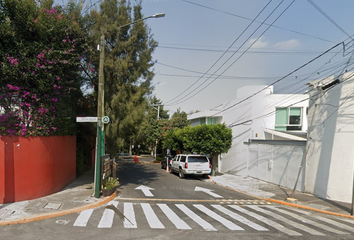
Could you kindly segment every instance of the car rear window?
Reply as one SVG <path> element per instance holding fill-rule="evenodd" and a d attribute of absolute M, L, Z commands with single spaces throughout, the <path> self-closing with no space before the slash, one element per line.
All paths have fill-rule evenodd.
<path fill-rule="evenodd" d="M 188 158 L 188 162 L 208 162 L 208 160 L 206 156 L 189 156 Z"/>

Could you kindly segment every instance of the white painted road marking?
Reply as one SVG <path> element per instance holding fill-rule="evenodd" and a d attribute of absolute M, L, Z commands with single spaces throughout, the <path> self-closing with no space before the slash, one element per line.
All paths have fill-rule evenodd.
<path fill-rule="evenodd" d="M 269 231 L 269 230 L 255 223 L 254 223 L 238 214 L 229 210 L 224 207 L 220 205 L 212 205 L 212 207 L 213 207 L 227 215 L 240 222 L 258 231 Z"/>
<path fill-rule="evenodd" d="M 98 228 L 111 228 L 113 224 L 113 220 L 115 212 L 111 209 L 105 209 L 102 217 L 99 223 Z M 112 201 L 108 203 L 108 205 L 112 205 L 116 207 L 118 206 L 118 202 L 116 201 Z"/>
<path fill-rule="evenodd" d="M 172 209 L 166 204 L 137 203 L 125 202 L 121 208 L 124 208 L 121 215 L 125 215 L 126 219 L 113 217 L 116 213 L 113 209 L 118 206 L 118 201 L 112 201 L 107 204 L 111 205 L 112 209 L 106 208 L 103 212 L 102 208 L 97 208 L 102 215 L 97 227 L 100 228 L 113 228 L 113 219 L 117 220 L 116 227 L 133 228 L 137 228 L 140 220 L 143 226 L 147 222 L 152 229 L 166 229 L 171 230 L 174 226 L 178 229 L 188 230 L 192 228 L 188 225 L 188 221 L 193 221 L 196 223 L 193 228 L 197 230 L 202 228 L 206 231 L 219 231 L 215 226 L 220 226 L 219 222 L 230 230 L 245 230 L 236 224 L 241 223 L 252 228 L 257 231 L 272 231 L 274 234 L 274 229 L 285 234 L 293 236 L 302 236 L 301 232 L 294 231 L 292 228 L 297 228 L 312 235 L 322 236 L 328 233 L 341 234 L 349 234 L 336 229 L 345 229 L 350 231 L 354 231 L 354 227 L 343 223 L 342 219 L 336 219 L 315 214 L 292 208 L 288 209 L 283 207 L 273 206 L 247 206 L 208 204 L 174 204 Z M 74 227 L 86 227 L 90 218 L 94 213 L 95 209 L 89 209 L 81 212 L 74 223 Z M 158 214 L 166 215 L 160 217 L 163 219 L 168 218 L 167 222 L 163 224 L 159 219 Z M 58 220 L 57 224 L 66 224 L 71 220 Z M 265 228 L 258 223 L 270 225 L 269 229 Z M 236 212 L 243 212 L 242 216 Z M 322 233 L 317 229 L 323 229 Z M 353 225 L 354 221 L 348 222 Z M 95 223 L 94 218 L 91 225 Z M 179 216 L 184 216 L 182 220 Z M 314 230 L 311 226 L 315 226 Z M 304 215 L 299 214 L 304 212 Z M 192 209 L 193 205 L 195 209 Z M 317 221 L 311 219 L 316 219 Z"/>
<path fill-rule="evenodd" d="M 300 219 L 305 222 L 317 227 L 318 228 L 320 228 L 327 231 L 338 234 L 348 234 L 348 233 L 340 231 L 336 229 L 330 227 L 326 225 L 313 221 L 309 219 L 299 218 Z M 294 209 L 294 211 L 301 212 L 297 210 L 299 209 Z"/>
<path fill-rule="evenodd" d="M 235 205 L 230 205 L 230 207 L 238 211 L 246 214 L 256 219 L 261 221 L 266 224 L 288 235 L 293 236 L 301 236 L 303 235 L 295 231 L 288 229 L 282 225 L 267 218 L 257 214 L 249 211 L 245 209 Z"/>
<path fill-rule="evenodd" d="M 223 198 L 223 197 L 213 192 L 213 190 L 200 187 L 197 186 L 194 191 L 200 191 L 208 194 L 216 198 Z"/>
<path fill-rule="evenodd" d="M 222 217 L 204 206 L 200 204 L 195 204 L 197 205 L 192 205 L 209 216 L 223 224 L 223 225 L 231 230 L 244 230 L 244 229 L 240 227 L 228 220 Z"/>
<path fill-rule="evenodd" d="M 183 204 L 174 204 L 189 217 L 193 220 L 203 228 L 207 231 L 217 231 L 211 224 L 207 222 L 203 219 L 188 208 Z"/>
<path fill-rule="evenodd" d="M 82 211 L 76 220 L 73 226 L 85 227 L 87 225 L 88 221 L 91 216 L 92 213 L 94 209 L 90 209 Z"/>
<path fill-rule="evenodd" d="M 134 210 L 133 205 L 134 204 L 125 202 L 124 205 L 124 217 L 125 215 L 124 223 L 124 227 L 127 228 L 137 228 L 137 224 L 136 222 Z"/>
<path fill-rule="evenodd" d="M 150 204 L 146 203 L 141 203 L 141 206 L 143 210 L 149 225 L 150 225 L 151 228 L 156 229 L 162 229 L 166 228 L 164 226 L 158 218 L 152 208 Z"/>
<path fill-rule="evenodd" d="M 285 222 L 290 225 L 298 229 L 309 233 L 313 235 L 317 235 L 321 236 L 326 235 L 322 233 L 308 227 L 302 224 L 300 224 L 282 216 L 270 211 L 265 210 L 256 206 L 247 206 L 250 208 L 259 212 L 261 212 L 279 220 Z M 299 216 L 296 216 L 296 215 L 286 211 L 282 211 L 282 213 L 283 213 L 294 218 L 299 219 Z"/>
<path fill-rule="evenodd" d="M 178 229 L 188 230 L 192 228 L 186 223 L 175 213 L 165 204 L 157 204 L 164 213 L 169 219 L 176 227 Z"/>
<path fill-rule="evenodd" d="M 134 189 L 138 190 L 142 190 L 142 192 L 143 192 L 145 196 L 149 197 L 153 197 L 154 196 L 151 192 L 150 190 L 155 190 L 155 189 L 142 185 Z"/>

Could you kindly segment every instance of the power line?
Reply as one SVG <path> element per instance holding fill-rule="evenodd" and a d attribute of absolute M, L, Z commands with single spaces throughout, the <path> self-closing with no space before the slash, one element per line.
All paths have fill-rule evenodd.
<path fill-rule="evenodd" d="M 252 19 L 228 12 L 210 7 L 200 4 L 196 3 L 186 0 L 181 0 L 181 1 L 198 6 L 204 8 L 215 11 L 219 12 L 236 17 L 247 20 L 252 20 Z M 295 33 L 301 35 L 313 38 L 319 40 L 331 43 L 335 43 L 334 42 L 326 39 L 314 36 L 304 33 L 289 29 L 274 25 L 272 25 L 272 27 L 287 31 Z M 262 24 L 266 25 L 270 25 L 272 24 L 264 23 Z M 258 21 L 254 21 L 259 23 L 261 23 Z"/>
<path fill-rule="evenodd" d="M 243 53 L 232 63 L 220 74 L 217 76 L 209 83 L 198 92 L 192 96 L 188 98 L 183 100 L 176 103 L 174 103 L 174 105 L 179 104 L 186 101 L 195 96 L 209 86 L 209 85 L 215 81 L 240 59 L 260 38 L 266 32 L 267 32 L 272 25 L 269 25 L 259 36 L 246 50 L 244 53 Z M 273 24 L 284 14 L 295 1 L 296 0 L 293 0 L 280 14 L 272 23 Z M 218 68 L 213 74 L 213 75 L 223 67 L 226 63 L 228 61 L 234 56 L 236 52 L 230 56 L 223 64 L 223 65 Z M 267 17 L 263 22 L 265 22 L 276 10 L 283 2 L 282 0 L 277 6 Z M 240 49 L 262 25 L 262 23 L 249 37 L 239 48 Z M 199 87 L 207 81 L 208 79 L 198 86 Z M 194 91 L 196 90 L 193 90 L 193 91 L 189 93 L 189 95 Z"/>
<path fill-rule="evenodd" d="M 317 5 L 311 0 L 306 0 L 314 7 L 326 18 L 331 22 L 339 29 L 350 38 L 353 38 L 341 27 L 331 18 Z"/>
<path fill-rule="evenodd" d="M 200 78 L 190 86 L 184 91 L 182 91 L 179 95 L 172 99 L 166 102 L 167 103 L 171 102 L 181 96 L 185 91 L 189 89 L 193 86 L 204 77 L 204 75 L 208 73 L 221 59 L 228 51 L 238 40 L 248 29 L 253 23 L 260 15 L 268 6 L 272 1 L 273 0 L 270 0 L 262 9 L 251 22 L 239 35 L 228 48 L 214 63 L 202 76 L 201 78 Z M 198 85 L 197 89 L 199 87 Z M 179 101 L 181 100 L 176 100 Z"/>
<path fill-rule="evenodd" d="M 273 85 L 281 81 L 287 77 L 298 71 L 324 55 L 328 52 L 339 46 L 343 44 L 343 42 L 340 42 L 329 49 L 323 53 L 312 59 L 306 63 L 297 68 L 283 77 L 279 79 L 271 84 L 262 89 L 238 102 L 227 108 L 220 111 L 212 116 L 214 116 L 222 112 L 224 112 L 230 109 L 251 98 L 268 88 L 268 87 Z"/>
<path fill-rule="evenodd" d="M 263 51 L 251 50 L 253 51 L 249 51 L 246 53 L 255 54 L 307 54 L 305 55 L 312 54 L 318 54 L 321 52 L 308 50 L 288 51 L 280 50 L 277 51 L 273 50 L 274 51 L 267 50 Z M 175 47 L 159 45 L 157 48 L 171 49 L 178 50 L 196 51 L 209 52 L 224 52 L 225 50 L 210 49 L 202 48 L 197 48 L 179 47 Z M 238 50 L 230 50 L 228 52 L 235 52 Z M 245 50 L 243 51 L 237 51 L 240 52 L 245 52 Z"/>

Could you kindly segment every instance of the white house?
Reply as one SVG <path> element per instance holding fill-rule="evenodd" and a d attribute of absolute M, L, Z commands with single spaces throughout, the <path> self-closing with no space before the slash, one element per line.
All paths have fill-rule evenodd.
<path fill-rule="evenodd" d="M 224 123 L 232 129 L 233 136 L 232 147 L 227 153 L 221 155 L 218 162 L 218 168 L 219 172 L 227 172 L 240 175 L 249 175 L 249 151 L 248 147 L 245 143 L 256 140 L 288 140 L 297 141 L 299 140 L 306 141 L 307 121 L 308 95 L 298 94 L 273 94 L 273 86 L 247 86 L 237 90 L 236 95 L 237 98 L 212 109 L 196 113 L 188 116 L 192 126 L 200 124 L 207 124 Z"/>

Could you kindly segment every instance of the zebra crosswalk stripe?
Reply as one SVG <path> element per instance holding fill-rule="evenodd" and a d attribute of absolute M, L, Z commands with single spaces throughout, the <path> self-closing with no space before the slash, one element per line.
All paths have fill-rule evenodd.
<path fill-rule="evenodd" d="M 217 231 L 211 224 L 207 222 L 183 204 L 176 204 L 177 207 L 198 224 L 207 231 Z"/>
<path fill-rule="evenodd" d="M 303 221 L 304 221 L 313 225 L 324 230 L 334 233 L 339 234 L 349 234 L 349 233 L 341 231 L 338 230 L 323 224 L 313 221 L 309 219 L 304 219 L 303 217 Z M 303 211 L 296 209 L 294 209 L 294 211 L 302 213 L 301 212 Z M 314 217 L 315 219 L 319 219 L 321 217 Z M 326 220 L 324 221 L 328 222 L 330 221 Z M 341 225 L 337 225 L 338 228 Z"/>
<path fill-rule="evenodd" d="M 213 218 L 223 224 L 223 225 L 231 230 L 244 230 L 244 229 L 240 227 L 228 220 L 222 217 L 204 206 L 200 204 L 194 204 L 196 205 L 192 205 L 209 216 Z"/>
<path fill-rule="evenodd" d="M 282 216 L 273 212 L 265 210 L 256 206 L 247 206 L 250 208 L 256 211 L 261 212 L 268 215 L 273 217 L 279 220 L 287 223 L 296 228 L 309 233 L 313 235 L 323 236 L 326 235 L 322 233 L 308 227 L 302 224 L 300 224 Z M 295 214 L 290 213 L 284 210 L 282 213 L 292 217 L 296 218 Z"/>
<path fill-rule="evenodd" d="M 87 226 L 88 221 L 91 216 L 91 213 L 92 215 L 94 209 L 90 209 L 82 211 L 74 223 L 73 227 L 74 226 L 83 227 Z"/>
<path fill-rule="evenodd" d="M 105 209 L 102 217 L 99 223 L 98 228 L 111 228 L 113 224 L 114 212 L 112 209 Z M 108 203 L 108 205 L 112 205 L 116 207 L 118 206 L 118 202 L 116 201 L 112 201 Z"/>
<path fill-rule="evenodd" d="M 184 222 L 181 218 L 168 207 L 167 204 L 157 204 L 159 207 L 169 219 L 176 227 L 177 229 L 190 230 L 191 228 L 188 224 Z"/>
<path fill-rule="evenodd" d="M 266 224 L 288 235 L 293 236 L 302 236 L 302 234 L 287 228 L 280 224 L 262 216 L 255 213 L 249 211 L 236 205 L 230 205 L 230 207 L 238 211 L 246 214 L 256 219 L 261 221 Z"/>
<path fill-rule="evenodd" d="M 154 229 L 165 229 L 164 225 L 161 222 L 156 215 L 152 208 L 150 204 L 146 203 L 142 203 L 140 204 L 142 208 L 146 218 L 150 227 Z"/>
<path fill-rule="evenodd" d="M 127 228 L 137 228 L 137 224 L 136 222 L 134 210 L 133 205 L 134 204 L 125 202 L 124 205 L 124 217 L 125 215 L 124 223 L 124 227 Z"/>
<path fill-rule="evenodd" d="M 268 229 L 261 226 L 253 222 L 252 222 L 240 215 L 231 211 L 220 205 L 210 205 L 213 207 L 227 215 L 240 222 L 246 225 L 247 225 L 252 228 L 259 231 L 269 231 Z"/>

